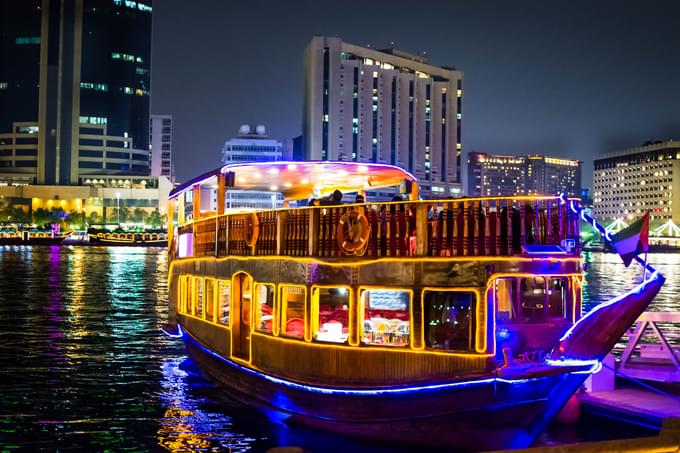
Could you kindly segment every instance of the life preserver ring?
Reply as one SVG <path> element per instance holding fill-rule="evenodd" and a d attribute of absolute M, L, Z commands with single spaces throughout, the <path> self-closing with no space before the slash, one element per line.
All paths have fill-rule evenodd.
<path fill-rule="evenodd" d="M 257 242 L 259 235 L 259 219 L 256 213 L 252 213 L 250 217 L 250 224 L 247 231 L 245 241 L 250 248 L 254 248 Z"/>
<path fill-rule="evenodd" d="M 348 255 L 357 254 L 362 255 L 368 243 L 370 235 L 370 226 L 365 215 L 358 211 L 350 211 L 343 214 L 338 223 L 336 229 L 336 237 L 338 244 L 343 252 Z"/>

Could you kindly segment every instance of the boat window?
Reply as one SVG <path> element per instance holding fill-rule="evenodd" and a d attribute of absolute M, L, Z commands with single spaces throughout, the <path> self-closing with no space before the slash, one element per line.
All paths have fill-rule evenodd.
<path fill-rule="evenodd" d="M 204 317 L 203 316 L 204 290 L 204 279 L 201 277 L 196 277 L 194 280 L 195 301 L 194 310 L 194 315 L 200 318 Z"/>
<path fill-rule="evenodd" d="M 270 284 L 256 284 L 255 289 L 256 324 L 255 325 L 256 330 L 260 332 L 271 334 L 273 325 L 274 315 L 274 296 L 275 294 L 274 285 Z"/>
<path fill-rule="evenodd" d="M 498 278 L 495 282 L 495 291 L 497 319 L 500 322 L 543 322 L 549 319 L 560 319 L 566 317 L 566 308 L 565 303 L 568 297 L 568 282 L 566 277 L 560 277 L 533 276 L 520 278 Z"/>
<path fill-rule="evenodd" d="M 215 284 L 215 280 L 212 278 L 205 278 L 205 304 L 206 319 L 214 323 L 215 313 L 215 290 L 214 292 Z"/>
<path fill-rule="evenodd" d="M 473 340 L 474 336 L 474 310 L 476 301 L 475 294 L 470 292 L 448 291 L 424 291 L 425 337 L 427 346 L 434 349 L 465 351 L 470 351 L 474 350 Z"/>
<path fill-rule="evenodd" d="M 305 310 L 306 288 L 298 286 L 281 285 L 281 305 L 282 309 L 281 324 L 281 335 L 294 338 L 304 339 L 305 329 Z"/>
<path fill-rule="evenodd" d="M 408 346 L 410 341 L 410 293 L 406 291 L 394 290 L 374 289 L 361 292 L 362 320 L 362 343 L 371 345 L 392 346 Z"/>
<path fill-rule="evenodd" d="M 189 294 L 189 276 L 181 275 L 178 280 L 178 292 L 177 311 L 180 313 L 187 313 L 187 301 Z"/>
<path fill-rule="evenodd" d="M 222 324 L 229 325 L 230 307 L 230 282 L 227 280 L 217 280 L 217 322 Z"/>
<path fill-rule="evenodd" d="M 315 341 L 342 343 L 347 342 L 349 331 L 349 313 L 350 293 L 349 288 L 345 287 L 323 288 L 318 287 L 313 289 L 313 314 L 312 327 L 313 337 Z"/>

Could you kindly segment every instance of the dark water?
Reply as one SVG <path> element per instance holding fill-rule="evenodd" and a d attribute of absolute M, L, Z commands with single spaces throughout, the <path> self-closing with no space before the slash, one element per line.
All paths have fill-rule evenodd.
<path fill-rule="evenodd" d="M 368 444 L 277 422 L 250 408 L 234 402 L 201 378 L 185 355 L 182 343 L 161 333 L 166 317 L 166 284 L 167 262 L 165 252 L 158 249 L 77 247 L 0 247 L 0 447 L 0 451 L 164 451 L 262 451 L 274 446 L 297 445 L 314 452 L 341 451 L 396 451 L 395 446 Z M 630 285 L 638 278 L 633 270 L 624 271 L 613 255 L 596 254 L 588 257 L 591 262 L 585 294 L 590 304 L 618 293 L 621 285 Z M 580 425 L 554 430 L 542 437 L 543 444 L 584 439 L 615 437 L 623 428 L 609 425 L 594 430 L 602 421 L 589 420 Z M 651 258 L 668 277 L 669 283 L 653 307 L 658 310 L 679 309 L 680 286 L 677 273 L 680 255 L 658 255 Z"/>

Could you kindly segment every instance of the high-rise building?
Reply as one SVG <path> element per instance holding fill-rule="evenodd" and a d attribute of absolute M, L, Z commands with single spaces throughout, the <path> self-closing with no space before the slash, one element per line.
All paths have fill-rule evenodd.
<path fill-rule="evenodd" d="M 113 0 L 5 0 L 0 5 L 0 85 L 0 184 L 82 184 L 87 179 L 102 175 L 149 175 L 149 107 L 151 40 L 151 0 L 137 1 Z"/>
<path fill-rule="evenodd" d="M 538 155 L 529 155 L 526 159 L 526 191 L 527 195 L 550 195 L 564 193 L 570 196 L 579 196 L 581 188 L 581 168 L 582 162 L 578 160 L 556 158 Z"/>
<path fill-rule="evenodd" d="M 581 161 L 534 155 L 524 156 L 492 155 L 480 152 L 469 152 L 468 157 L 468 196 L 509 196 L 538 194 L 539 195 L 553 195 L 563 193 L 573 196 L 579 196 L 581 187 Z"/>
<path fill-rule="evenodd" d="M 283 142 L 269 138 L 263 125 L 258 125 L 253 129 L 248 125 L 242 125 L 239 130 L 238 136 L 225 142 L 222 152 L 222 163 L 229 164 L 252 162 L 259 162 L 278 161 L 283 159 Z M 283 207 L 283 195 L 277 191 L 277 187 L 272 186 L 270 191 L 260 191 L 228 190 L 225 197 L 225 205 L 226 209 L 235 208 L 268 209 Z M 210 206 L 216 206 L 217 200 L 213 199 Z"/>
<path fill-rule="evenodd" d="M 172 115 L 160 114 L 151 114 L 150 119 L 149 133 L 150 135 L 150 174 L 153 176 L 165 176 L 173 182 L 175 181 L 174 168 L 172 157 L 173 129 L 173 120 Z"/>
<path fill-rule="evenodd" d="M 421 194 L 425 197 L 461 194 L 460 171 L 462 104 L 462 72 L 448 67 L 439 67 L 428 64 L 425 58 L 394 49 L 376 50 L 349 44 L 336 37 L 314 37 L 306 48 L 304 62 L 304 97 L 303 146 L 307 160 L 340 160 L 387 163 L 405 168 L 418 178 Z"/>
<path fill-rule="evenodd" d="M 491 155 L 480 152 L 469 152 L 468 157 L 468 196 L 505 196 L 524 195 L 526 191 L 526 158 L 522 156 Z"/>
<path fill-rule="evenodd" d="M 620 218 L 629 221 L 640 217 L 649 210 L 653 220 L 680 222 L 680 158 L 680 141 L 669 140 L 665 142 L 647 142 L 643 146 L 606 153 L 599 156 L 594 160 L 593 189 L 592 193 L 594 214 L 603 219 L 611 220 Z"/>

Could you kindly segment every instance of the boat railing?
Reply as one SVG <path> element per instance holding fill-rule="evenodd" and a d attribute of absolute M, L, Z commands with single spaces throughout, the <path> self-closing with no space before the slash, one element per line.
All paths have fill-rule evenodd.
<path fill-rule="evenodd" d="M 333 257 L 361 256 L 365 258 L 396 257 L 477 256 L 508 256 L 524 253 L 527 245 L 563 245 L 565 240 L 571 240 L 570 253 L 580 254 L 578 215 L 556 197 L 532 197 L 432 200 L 409 202 L 390 202 L 295 208 L 216 215 L 179 226 L 178 235 L 193 234 L 191 256 L 256 256 Z M 342 245 L 342 241 L 338 240 L 339 224 L 346 221 L 350 212 L 356 212 L 363 216 L 370 232 L 361 239 L 367 243 L 349 253 Z"/>

